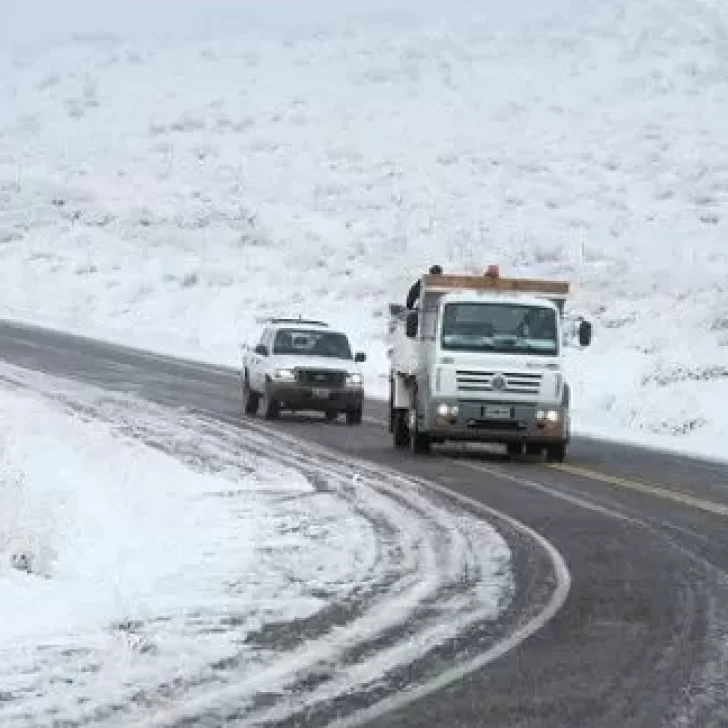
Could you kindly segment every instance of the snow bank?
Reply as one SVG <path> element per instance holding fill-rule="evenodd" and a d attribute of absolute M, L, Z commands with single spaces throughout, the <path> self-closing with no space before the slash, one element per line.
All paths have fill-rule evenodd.
<path fill-rule="evenodd" d="M 571 278 L 577 286 L 573 307 L 596 321 L 594 350 L 572 356 L 578 429 L 649 437 L 680 448 L 716 452 L 727 434 L 728 254 L 725 243 L 728 147 L 723 130 L 727 110 L 727 8 L 709 0 L 588 2 L 485 1 L 363 3 L 221 2 L 143 3 L 73 3 L 37 22 L 54 3 L 35 1 L 12 9 L 0 53 L 0 313 L 226 363 L 234 363 L 259 314 L 290 313 L 325 316 L 355 332 L 355 345 L 370 352 L 368 379 L 372 392 L 381 391 L 388 302 L 402 299 L 411 280 L 429 263 L 476 271 L 494 260 L 509 272 Z"/>
<path fill-rule="evenodd" d="M 131 438 L 119 437 L 104 423 L 72 416 L 34 395 L 0 387 L 0 529 L 0 683 L 7 702 L 0 701 L 4 720 L 27 718 L 35 725 L 54 711 L 77 711 L 101 703 L 128 702 L 134 691 L 170 679 L 204 672 L 209 664 L 242 650 L 226 631 L 234 630 L 238 639 L 270 622 L 310 616 L 327 603 L 326 574 L 322 574 L 321 561 L 328 562 L 334 579 L 349 568 L 347 558 L 370 539 L 368 524 L 354 524 L 333 501 L 313 514 L 313 486 L 296 471 L 261 463 L 246 476 L 194 472 L 177 459 Z M 322 517 L 342 516 L 349 525 L 346 550 L 335 544 L 314 544 L 304 528 L 291 528 L 292 521 L 314 527 Z M 305 584 L 320 584 L 320 595 L 314 598 Z M 255 666 L 256 654 L 251 651 L 248 664 Z"/>
<path fill-rule="evenodd" d="M 277 546 L 269 529 L 271 513 L 254 493 L 262 486 L 256 473 L 235 483 L 238 490 L 250 492 L 248 517 L 237 516 L 224 523 L 220 517 L 230 509 L 224 499 L 205 498 L 230 490 L 225 479 L 193 472 L 174 459 L 134 441 L 116 438 L 105 425 L 75 419 L 30 395 L 0 389 L 2 416 L 0 423 L 0 615 L 3 643 L 51 635 L 85 633 L 108 628 L 112 623 L 141 617 L 148 611 L 184 608 L 189 599 L 196 604 L 210 583 L 221 576 L 208 570 L 229 568 L 237 576 L 248 573 L 254 582 L 258 571 L 259 550 Z M 311 486 L 292 470 L 282 480 L 267 479 L 263 487 L 285 493 L 311 492 Z M 18 556 L 28 565 L 28 569 L 18 568 Z M 221 599 L 225 585 L 219 585 Z M 234 544 L 225 541 L 234 535 Z"/>

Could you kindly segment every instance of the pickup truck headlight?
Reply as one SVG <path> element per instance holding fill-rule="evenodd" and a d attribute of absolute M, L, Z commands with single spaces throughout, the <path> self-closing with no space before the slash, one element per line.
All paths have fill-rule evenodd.
<path fill-rule="evenodd" d="M 296 376 L 294 371 L 290 369 L 279 369 L 274 371 L 274 379 L 278 381 L 291 382 L 296 381 Z"/>
<path fill-rule="evenodd" d="M 346 380 L 347 386 L 361 386 L 363 380 L 362 375 L 357 373 L 347 374 L 347 378 Z"/>
<path fill-rule="evenodd" d="M 539 421 L 547 421 L 553 423 L 557 423 L 560 419 L 560 414 L 558 410 L 548 409 L 543 410 L 537 410 L 536 416 Z"/>

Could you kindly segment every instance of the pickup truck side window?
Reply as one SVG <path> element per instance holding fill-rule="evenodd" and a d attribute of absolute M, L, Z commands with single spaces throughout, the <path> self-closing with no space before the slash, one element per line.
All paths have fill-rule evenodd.
<path fill-rule="evenodd" d="M 257 345 L 258 346 L 265 346 L 270 352 L 270 329 L 267 328 L 262 331 L 261 337 Z"/>

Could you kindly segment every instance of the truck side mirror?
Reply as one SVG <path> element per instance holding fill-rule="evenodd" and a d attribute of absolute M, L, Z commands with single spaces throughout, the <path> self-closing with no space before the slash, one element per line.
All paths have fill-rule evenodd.
<path fill-rule="evenodd" d="M 406 336 L 411 339 L 416 338 L 418 333 L 418 311 L 412 311 L 407 314 L 405 330 Z"/>
<path fill-rule="evenodd" d="M 578 329 L 578 335 L 579 345 L 582 347 L 587 347 L 590 345 L 592 337 L 592 324 L 585 320 L 580 322 Z"/>
<path fill-rule="evenodd" d="M 362 363 L 366 361 L 367 357 L 365 353 L 361 352 L 357 352 L 355 356 L 355 362 L 358 363 Z"/>
<path fill-rule="evenodd" d="M 265 345 L 261 344 L 257 344 L 254 350 L 256 354 L 263 356 L 267 356 L 268 355 L 268 351 Z"/>

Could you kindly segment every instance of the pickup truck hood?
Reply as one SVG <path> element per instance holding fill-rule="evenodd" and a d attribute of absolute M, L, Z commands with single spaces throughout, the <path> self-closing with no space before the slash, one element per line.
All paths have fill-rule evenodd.
<path fill-rule="evenodd" d="M 353 360 L 324 357 L 293 355 L 273 355 L 274 367 L 282 369 L 311 369 L 337 371 L 345 371 L 350 374 L 356 373 L 360 373 L 358 368 Z"/>

